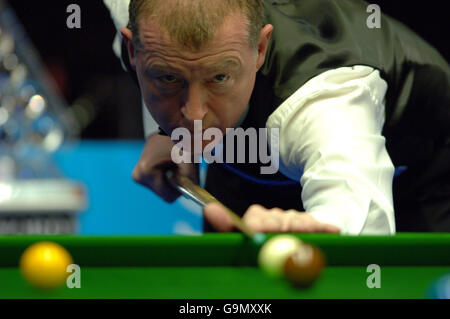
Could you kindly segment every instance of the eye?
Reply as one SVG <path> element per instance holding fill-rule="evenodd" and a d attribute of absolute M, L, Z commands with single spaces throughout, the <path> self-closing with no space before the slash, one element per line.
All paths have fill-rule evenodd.
<path fill-rule="evenodd" d="M 222 83 L 227 81 L 229 77 L 228 75 L 223 74 L 219 74 L 214 77 L 214 82 L 218 83 Z"/>
<path fill-rule="evenodd" d="M 166 75 L 158 77 L 158 80 L 165 84 L 172 84 L 177 83 L 178 79 L 175 75 Z"/>

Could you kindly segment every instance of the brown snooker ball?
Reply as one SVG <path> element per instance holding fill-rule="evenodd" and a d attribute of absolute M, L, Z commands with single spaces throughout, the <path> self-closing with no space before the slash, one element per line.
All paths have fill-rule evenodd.
<path fill-rule="evenodd" d="M 317 279 L 320 275 L 326 263 L 324 255 L 319 248 L 311 244 L 303 243 L 299 248 L 288 257 L 284 265 L 284 274 L 286 279 L 295 287 L 304 288 L 310 287 Z"/>

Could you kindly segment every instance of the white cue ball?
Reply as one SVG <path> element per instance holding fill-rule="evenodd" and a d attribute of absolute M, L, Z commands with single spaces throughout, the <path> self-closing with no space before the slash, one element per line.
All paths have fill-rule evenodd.
<path fill-rule="evenodd" d="M 299 239 L 291 235 L 278 235 L 269 239 L 261 248 L 258 254 L 258 263 L 261 269 L 269 276 L 273 278 L 283 278 L 284 265 L 288 257 L 294 252 L 302 246 L 303 242 Z"/>

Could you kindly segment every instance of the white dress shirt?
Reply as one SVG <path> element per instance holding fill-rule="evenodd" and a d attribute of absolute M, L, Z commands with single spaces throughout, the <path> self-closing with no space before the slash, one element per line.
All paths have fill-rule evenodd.
<path fill-rule="evenodd" d="M 130 0 L 102 0 L 109 11 L 114 24 L 117 30 L 117 33 L 114 39 L 113 46 L 113 50 L 118 57 L 121 58 L 121 44 L 122 38 L 120 33 L 120 29 L 127 26 L 129 21 L 129 6 Z"/>
<path fill-rule="evenodd" d="M 387 83 L 379 76 L 379 71 L 367 66 L 354 66 L 335 69 L 316 76 L 301 87 L 271 114 L 266 124 L 266 128 L 279 128 L 280 172 L 292 179 L 300 182 L 302 186 L 301 199 L 306 212 L 321 222 L 332 224 L 340 228 L 342 234 L 395 234 L 395 224 L 392 193 L 392 186 L 394 167 L 385 147 L 385 139 L 381 134 L 384 122 L 385 94 L 387 90 Z M 103 0 L 110 11 L 117 30 L 127 25 L 129 0 Z M 156 130 L 158 126 L 143 103 L 144 126 L 146 137 Z M 121 56 L 120 44 L 121 37 L 118 31 L 113 48 L 117 56 Z"/>
<path fill-rule="evenodd" d="M 385 139 L 381 134 L 384 122 L 385 106 L 384 102 L 387 84 L 379 75 L 379 71 L 367 66 L 355 66 L 335 69 L 321 74 L 307 82 L 282 104 L 269 117 L 266 126 L 270 128 L 279 128 L 280 172 L 294 180 L 300 181 L 302 188 L 301 197 L 305 210 L 317 220 L 338 226 L 344 234 L 395 234 L 395 224 L 392 193 L 392 186 L 394 167 L 385 147 Z"/>

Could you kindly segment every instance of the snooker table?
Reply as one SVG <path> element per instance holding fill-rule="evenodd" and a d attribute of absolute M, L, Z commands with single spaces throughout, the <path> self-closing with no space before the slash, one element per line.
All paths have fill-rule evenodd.
<path fill-rule="evenodd" d="M 62 299 L 221 299 L 355 299 L 426 298 L 430 284 L 440 276 L 450 273 L 450 234 L 438 234 L 402 233 L 392 236 L 346 236 L 323 234 L 295 234 L 302 240 L 316 245 L 321 248 L 327 259 L 327 266 L 314 286 L 304 290 L 294 289 L 288 282 L 267 278 L 256 265 L 258 248 L 241 233 L 207 234 L 195 236 L 114 236 L 18 235 L 0 236 L 0 299 L 45 299 L 49 298 Z M 64 287 L 54 291 L 40 291 L 30 287 L 21 276 L 18 266 L 19 258 L 26 247 L 34 242 L 50 240 L 62 244 L 71 254 L 75 263 L 81 267 L 81 289 Z M 366 281 L 369 275 L 366 268 L 370 264 L 378 264 L 381 268 L 381 288 L 367 288 Z"/>

